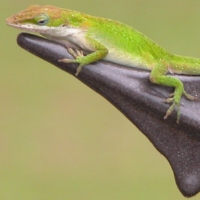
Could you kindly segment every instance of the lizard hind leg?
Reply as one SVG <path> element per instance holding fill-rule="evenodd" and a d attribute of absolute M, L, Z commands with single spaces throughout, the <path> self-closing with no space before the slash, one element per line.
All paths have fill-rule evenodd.
<path fill-rule="evenodd" d="M 167 71 L 167 67 L 163 65 L 158 65 L 153 68 L 149 77 L 150 81 L 157 84 L 173 87 L 175 88 L 174 92 L 169 96 L 171 97 L 163 101 L 167 103 L 172 103 L 172 105 L 168 108 L 166 113 L 164 117 L 164 119 L 168 118 L 168 116 L 172 113 L 175 108 L 177 108 L 177 118 L 176 122 L 179 123 L 181 113 L 180 110 L 180 104 L 181 98 L 183 94 L 187 97 L 191 99 L 192 96 L 188 94 L 184 91 L 184 86 L 182 82 L 179 79 L 172 76 L 170 76 L 166 75 Z"/>

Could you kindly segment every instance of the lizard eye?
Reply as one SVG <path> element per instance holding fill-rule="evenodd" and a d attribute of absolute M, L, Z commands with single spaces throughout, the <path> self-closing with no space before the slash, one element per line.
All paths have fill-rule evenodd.
<path fill-rule="evenodd" d="M 42 26 L 47 24 L 49 20 L 49 18 L 46 14 L 42 14 L 38 16 L 37 15 L 36 20 L 37 24 Z"/>

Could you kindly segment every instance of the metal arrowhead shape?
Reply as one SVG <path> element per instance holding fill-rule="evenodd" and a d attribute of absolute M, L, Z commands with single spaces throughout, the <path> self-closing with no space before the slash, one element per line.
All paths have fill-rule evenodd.
<path fill-rule="evenodd" d="M 169 116 L 167 120 L 162 119 L 169 105 L 162 102 L 169 94 L 173 92 L 172 88 L 156 85 L 151 83 L 148 78 L 149 72 L 134 69 L 109 63 L 99 62 L 91 65 L 85 66 L 77 78 L 105 98 L 118 109 L 148 138 L 159 152 L 164 155 L 169 162 L 172 168 L 178 188 L 185 197 L 190 197 L 196 194 L 200 191 L 200 101 L 190 101 L 182 98 L 181 105 L 181 117 L 179 125 L 176 122 L 176 112 Z M 64 58 L 71 58 L 66 48 L 56 43 L 34 35 L 23 33 L 18 36 L 17 42 L 20 46 L 35 55 L 53 64 L 57 67 L 69 73 L 74 76 L 78 65 L 74 64 L 59 63 L 57 60 Z M 200 77 L 196 76 L 178 76 L 184 83 L 186 91 L 192 95 L 197 96 L 200 92 Z"/>

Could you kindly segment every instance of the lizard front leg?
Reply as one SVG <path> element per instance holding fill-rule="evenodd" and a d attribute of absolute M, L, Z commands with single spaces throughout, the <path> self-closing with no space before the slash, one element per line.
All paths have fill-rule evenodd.
<path fill-rule="evenodd" d="M 70 63 L 79 63 L 79 65 L 75 74 L 77 77 L 83 67 L 88 64 L 98 61 L 104 58 L 108 53 L 108 49 L 102 45 L 102 44 L 95 40 L 89 37 L 87 37 L 88 44 L 92 50 L 93 48 L 94 50 L 95 51 L 91 53 L 85 56 L 84 57 L 83 51 L 76 50 L 76 52 L 74 51 L 70 48 L 68 50 L 71 55 L 75 58 L 74 60 L 70 59 L 66 59 L 66 58 L 58 60 L 59 62 Z"/>

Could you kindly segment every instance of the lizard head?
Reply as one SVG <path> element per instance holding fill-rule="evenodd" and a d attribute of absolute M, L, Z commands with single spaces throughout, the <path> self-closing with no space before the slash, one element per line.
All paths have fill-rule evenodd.
<path fill-rule="evenodd" d="M 6 19 L 6 22 L 7 24 L 12 26 L 16 25 L 17 26 L 25 24 L 31 24 L 40 26 L 45 25 L 56 26 L 56 23 L 51 23 L 57 19 L 61 18 L 61 9 L 58 8 L 53 6 L 45 6 L 31 5 L 33 6 L 29 6 L 27 9 L 20 12 Z M 57 24 L 58 27 L 59 23 L 59 21 Z"/>
<path fill-rule="evenodd" d="M 6 19 L 6 23 L 11 26 L 19 29 L 26 30 L 30 32 L 37 32 L 43 35 L 54 36 L 59 35 L 57 36 L 61 36 L 66 31 L 66 27 L 69 28 L 79 27 L 80 23 L 82 23 L 81 16 L 82 16 L 80 13 L 52 6 L 43 6 L 33 5 L 31 6 L 30 6 L 25 10 L 18 13 Z"/>

